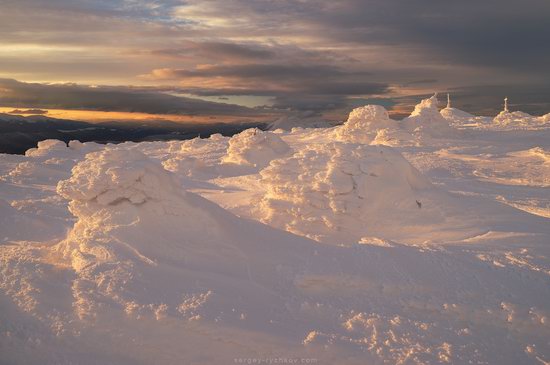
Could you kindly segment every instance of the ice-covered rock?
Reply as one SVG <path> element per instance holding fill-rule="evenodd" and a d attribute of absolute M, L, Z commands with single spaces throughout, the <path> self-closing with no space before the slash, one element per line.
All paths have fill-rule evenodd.
<path fill-rule="evenodd" d="M 263 131 L 253 128 L 244 131 L 234 136 L 230 140 L 226 155 L 222 162 L 255 167 L 262 167 L 267 165 L 272 160 L 284 156 L 290 152 L 290 148 L 288 144 L 282 140 L 280 136 L 271 132 Z"/>

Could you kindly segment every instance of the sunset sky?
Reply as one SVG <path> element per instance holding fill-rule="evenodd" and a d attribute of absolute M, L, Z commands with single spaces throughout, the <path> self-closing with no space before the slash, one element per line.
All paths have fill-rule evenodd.
<path fill-rule="evenodd" d="M 550 111 L 550 0 L 471 0 L 457 1 L 435 0 L 161 0 L 0 0 L 0 111 L 7 112 L 16 108 L 43 109 L 48 115 L 89 120 L 106 118 L 234 121 L 273 118 L 284 113 L 317 114 L 334 119 L 344 118 L 352 107 L 374 102 L 386 105 L 396 115 L 407 113 L 420 96 L 435 92 L 452 93 L 455 105 L 471 112 L 491 115 L 500 110 L 502 97 L 509 96 L 512 107 L 536 114 Z"/>

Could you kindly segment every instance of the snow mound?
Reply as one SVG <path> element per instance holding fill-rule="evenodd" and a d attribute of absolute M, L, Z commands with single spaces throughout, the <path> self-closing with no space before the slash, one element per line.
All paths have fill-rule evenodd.
<path fill-rule="evenodd" d="M 540 117 L 533 116 L 527 113 L 519 111 L 501 111 L 492 121 L 490 128 L 500 130 L 529 129 L 549 128 L 550 119 L 548 114 Z"/>
<path fill-rule="evenodd" d="M 399 145 L 407 144 L 411 142 L 413 138 L 407 131 L 400 129 L 398 122 L 390 119 L 388 112 L 384 107 L 377 105 L 368 105 L 352 110 L 346 122 L 335 130 L 335 138 L 337 141 L 346 142 L 368 144 Z"/>
<path fill-rule="evenodd" d="M 181 142 L 171 142 L 169 149 L 169 153 L 163 162 L 163 166 L 168 170 L 173 172 L 180 176 L 196 179 L 206 179 L 218 177 L 221 172 L 219 166 L 221 162 L 220 156 L 225 155 L 228 145 L 229 137 L 224 137 L 220 134 L 215 134 L 206 139 L 196 138 Z"/>
<path fill-rule="evenodd" d="M 260 167 L 266 166 L 272 160 L 283 156 L 290 152 L 290 148 L 288 144 L 281 139 L 278 135 L 274 133 L 253 128 L 254 129 L 248 129 L 234 136 L 230 140 L 226 155 L 223 159 L 223 163 L 230 163 L 247 166 Z"/>
<path fill-rule="evenodd" d="M 403 119 L 401 123 L 405 129 L 409 131 L 419 138 L 455 138 L 460 135 L 459 131 L 451 127 L 448 120 L 443 117 L 438 108 L 438 102 L 437 95 L 433 95 L 432 97 L 423 100 L 418 104 L 416 105 L 414 110 L 409 117 Z"/>
<path fill-rule="evenodd" d="M 290 239 L 290 243 L 281 245 L 274 250 L 269 248 L 270 241 L 264 243 L 260 240 L 267 237 L 280 241 L 282 233 L 253 222 L 245 222 L 214 204 L 181 188 L 174 174 L 164 169 L 161 164 L 134 150 L 107 149 L 100 152 L 88 154 L 85 160 L 74 167 L 70 178 L 58 184 L 57 193 L 70 200 L 69 207 L 78 220 L 66 238 L 54 247 L 53 252 L 67 261 L 76 274 L 72 286 L 73 306 L 79 319 L 84 320 L 98 316 L 105 310 L 120 310 L 131 316 L 152 316 L 157 319 L 172 316 L 186 320 L 202 318 L 219 320 L 224 316 L 230 320 L 242 321 L 240 312 L 220 313 L 220 308 L 236 308 L 244 302 L 267 311 L 274 310 L 263 302 L 265 298 L 256 299 L 258 284 L 252 284 L 252 275 L 256 273 L 254 281 L 269 280 L 275 275 L 276 265 L 268 260 L 291 262 L 289 246 L 300 251 L 300 240 Z M 212 308 L 199 308 L 207 303 L 214 303 Z M 252 318 L 263 325 L 265 319 Z M 271 252 L 265 257 L 261 253 Z"/>
<path fill-rule="evenodd" d="M 29 157 L 42 157 L 50 154 L 53 152 L 65 152 L 67 149 L 67 144 L 62 141 L 53 139 L 49 139 L 38 142 L 37 148 L 32 148 L 26 151 L 25 155 Z"/>
<path fill-rule="evenodd" d="M 352 144 L 333 143 L 326 145 L 309 145 L 288 158 L 273 161 L 270 166 L 261 171 L 261 184 L 266 187 L 266 193 L 260 205 L 258 213 L 266 223 L 319 241 L 350 244 L 359 242 L 363 236 L 376 236 L 392 240 L 406 239 L 412 242 L 453 238 L 465 234 L 453 224 L 462 226 L 455 210 L 450 197 L 440 192 L 396 151 L 389 147 Z M 399 230 L 393 229 L 393 225 L 400 226 Z"/>
<path fill-rule="evenodd" d="M 456 120 L 466 120 L 475 118 L 475 116 L 467 112 L 451 107 L 446 107 L 440 111 L 440 114 L 445 118 L 453 121 Z"/>
<path fill-rule="evenodd" d="M 87 142 L 83 143 L 77 140 L 72 140 L 67 144 L 63 141 L 52 139 L 39 141 L 36 148 L 31 148 L 25 152 L 25 156 L 38 158 L 51 157 L 69 157 L 76 152 L 83 154 L 101 149 L 103 145 L 93 142 Z"/>
<path fill-rule="evenodd" d="M 27 150 L 25 154 L 26 159 L 13 168 L 9 173 L 9 177 L 13 182 L 20 183 L 27 181 L 32 181 L 45 184 L 55 184 L 59 181 L 68 177 L 71 167 L 87 153 L 100 149 L 102 146 L 94 142 L 83 143 L 76 141 L 71 141 L 68 147 L 65 142 L 51 139 L 38 142 L 37 147 Z"/>
<path fill-rule="evenodd" d="M 133 204 L 142 204 L 149 200 L 160 200 L 175 193 L 179 188 L 177 180 L 163 169 L 161 165 L 148 159 L 145 155 L 138 151 L 132 150 L 118 150 L 105 150 L 87 155 L 86 159 L 74 167 L 70 178 L 59 183 L 56 191 L 65 198 L 71 201 L 71 208 L 78 208 L 82 206 L 94 205 L 107 206 L 127 201 Z"/>

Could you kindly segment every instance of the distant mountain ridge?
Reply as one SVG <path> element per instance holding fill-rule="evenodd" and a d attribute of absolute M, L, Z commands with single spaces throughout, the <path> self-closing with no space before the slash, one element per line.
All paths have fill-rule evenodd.
<path fill-rule="evenodd" d="M 90 123 L 86 122 L 53 118 L 41 115 L 24 116 L 0 113 L 0 153 L 17 154 L 23 154 L 30 148 L 36 147 L 37 142 L 47 139 L 56 139 L 66 142 L 73 140 L 78 140 L 82 142 L 93 141 L 101 143 L 117 143 L 126 141 L 183 140 L 201 136 L 208 136 L 215 133 L 220 133 L 224 135 L 232 135 L 249 128 L 256 127 L 263 129 L 267 126 L 263 123 L 249 123 L 233 124 L 227 123 L 205 124 L 184 124 L 164 120 L 150 121 L 113 121 L 97 123 Z"/>

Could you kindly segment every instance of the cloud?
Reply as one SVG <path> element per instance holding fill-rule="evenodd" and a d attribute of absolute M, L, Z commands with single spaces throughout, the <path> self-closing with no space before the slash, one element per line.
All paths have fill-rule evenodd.
<path fill-rule="evenodd" d="M 100 0 L 96 1 L 52 0 L 5 0 L 0 13 L 0 33 L 2 37 L 0 51 L 1 77 L 23 80 L 72 81 L 82 84 L 125 85 L 145 84 L 152 87 L 101 87 L 102 95 L 121 97 L 120 105 L 80 87 L 70 89 L 79 95 L 75 98 L 67 97 L 75 108 L 113 108 L 135 110 L 176 110 L 187 112 L 233 107 L 200 104 L 196 99 L 187 100 L 173 93 L 184 93 L 204 97 L 251 95 L 270 98 L 274 108 L 310 108 L 318 110 L 331 106 L 349 108 L 355 101 L 376 96 L 416 95 L 436 89 L 467 88 L 481 92 L 475 85 L 494 85 L 496 80 L 530 96 L 527 85 L 543 84 L 550 76 L 550 23 L 548 19 L 550 4 L 547 0 L 467 0 L 459 2 L 435 0 L 265 0 L 259 1 L 237 0 Z M 36 94 L 34 98 L 49 105 L 54 101 Z M 231 113 L 247 113 L 251 110 L 232 110 Z"/>
<path fill-rule="evenodd" d="M 192 56 L 223 61 L 232 61 L 267 60 L 276 56 L 275 51 L 267 47 L 254 44 L 242 44 L 226 42 L 203 42 L 185 41 L 177 47 L 153 50 L 151 54 L 156 55 L 179 58 L 183 57 L 188 58 Z"/>
<path fill-rule="evenodd" d="M 210 115 L 250 116 L 261 115 L 259 111 L 241 106 L 223 103 L 219 103 L 171 95 L 151 88 L 116 87 L 110 86 L 89 86 L 73 84 L 49 84 L 27 83 L 9 79 L 0 79 L 0 103 L 7 106 L 18 107 L 32 106 L 40 108 L 61 109 L 70 109 L 106 111 L 137 112 L 155 114 Z"/>
<path fill-rule="evenodd" d="M 8 112 L 10 114 L 26 114 L 43 115 L 48 113 L 48 111 L 47 110 L 37 109 L 15 109 Z"/>
<path fill-rule="evenodd" d="M 232 95 L 233 93 L 251 95 L 275 95 L 281 92 L 286 92 L 291 94 L 304 93 L 314 95 L 364 95 L 385 93 L 390 85 L 369 81 L 370 73 L 363 71 L 346 71 L 331 65 L 314 65 L 254 64 L 241 64 L 239 65 L 209 65 L 190 70 L 186 69 L 155 69 L 149 74 L 142 76 L 150 80 L 169 80 L 178 81 L 182 87 L 189 86 L 191 90 L 199 84 L 199 94 L 201 88 L 207 89 L 210 95 Z"/>

